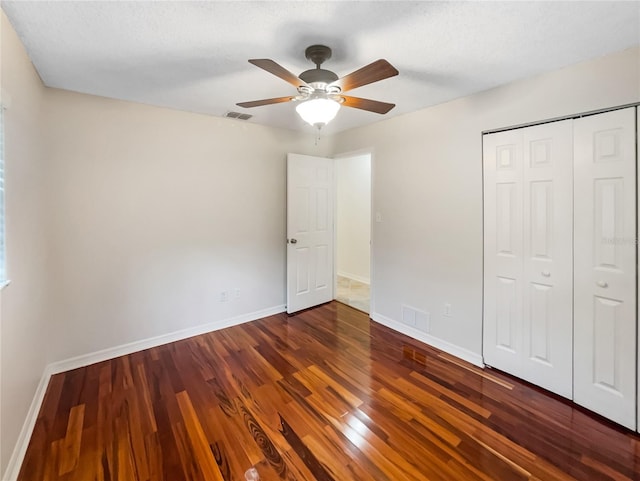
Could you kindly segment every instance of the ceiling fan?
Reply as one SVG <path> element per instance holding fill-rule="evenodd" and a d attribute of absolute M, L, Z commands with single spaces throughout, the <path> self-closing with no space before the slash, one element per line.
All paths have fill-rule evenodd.
<path fill-rule="evenodd" d="M 341 78 L 331 71 L 322 69 L 321 65 L 331 57 L 332 52 L 329 47 L 322 45 L 311 45 L 305 51 L 305 57 L 316 65 L 315 69 L 307 70 L 296 76 L 273 60 L 267 59 L 250 59 L 249 62 L 286 81 L 296 87 L 299 95 L 273 98 L 247 102 L 237 103 L 238 106 L 248 108 L 293 101 L 298 103 L 296 110 L 301 117 L 309 124 L 319 128 L 331 121 L 337 113 L 341 105 L 386 115 L 396 104 L 343 95 L 343 93 L 356 88 L 394 76 L 400 73 L 387 60 L 380 59 Z"/>

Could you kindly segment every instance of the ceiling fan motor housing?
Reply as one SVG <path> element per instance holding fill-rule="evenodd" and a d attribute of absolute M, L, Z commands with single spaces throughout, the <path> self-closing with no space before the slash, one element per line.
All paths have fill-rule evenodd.
<path fill-rule="evenodd" d="M 318 83 L 323 84 L 322 88 L 327 85 L 339 79 L 338 77 L 334 72 L 319 68 L 315 69 L 311 69 L 304 72 L 299 75 L 299 78 L 308 84 L 313 86 L 317 88 L 314 84 Z"/>

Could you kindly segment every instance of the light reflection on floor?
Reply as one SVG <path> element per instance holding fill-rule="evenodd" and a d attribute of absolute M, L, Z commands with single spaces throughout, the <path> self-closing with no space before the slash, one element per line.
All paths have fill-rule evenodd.
<path fill-rule="evenodd" d="M 338 276 L 338 283 L 336 300 L 351 306 L 359 310 L 369 313 L 370 311 L 370 285 L 342 276 Z"/>

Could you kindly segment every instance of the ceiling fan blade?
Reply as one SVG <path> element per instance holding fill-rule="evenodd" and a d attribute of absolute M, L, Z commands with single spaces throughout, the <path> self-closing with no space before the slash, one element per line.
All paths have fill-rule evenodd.
<path fill-rule="evenodd" d="M 249 62 L 254 65 L 265 70 L 270 73 L 284 80 L 298 88 L 300 86 L 305 86 L 309 87 L 308 84 L 286 69 L 274 61 L 269 59 L 250 59 Z"/>
<path fill-rule="evenodd" d="M 341 95 L 344 100 L 343 105 L 349 107 L 356 108 L 380 114 L 385 114 L 395 107 L 395 104 L 382 102 L 373 100 Z"/>
<path fill-rule="evenodd" d="M 330 84 L 330 86 L 336 86 L 340 87 L 342 92 L 344 92 L 381 80 L 398 75 L 399 71 L 387 61 L 383 59 L 380 59 L 364 67 L 345 76 Z"/>
<path fill-rule="evenodd" d="M 290 101 L 296 98 L 293 96 L 286 96 L 288 97 L 283 97 L 267 99 L 238 103 L 236 105 L 246 108 L 248 108 L 266 105 L 281 103 Z"/>

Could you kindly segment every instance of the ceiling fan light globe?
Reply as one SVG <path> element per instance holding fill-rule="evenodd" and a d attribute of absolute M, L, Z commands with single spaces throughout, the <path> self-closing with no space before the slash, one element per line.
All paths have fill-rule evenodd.
<path fill-rule="evenodd" d="M 315 98 L 299 103 L 296 107 L 296 111 L 304 121 L 313 126 L 319 125 L 325 125 L 335 118 L 340 108 L 340 104 L 333 100 L 325 98 Z"/>

